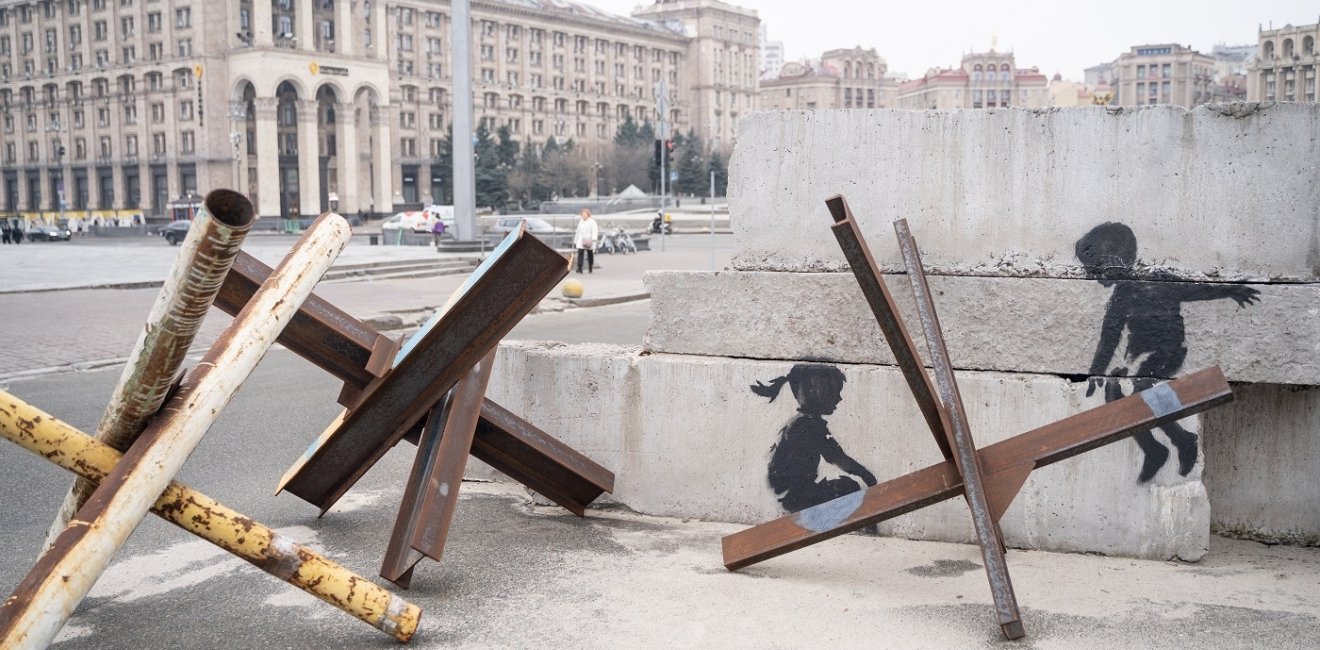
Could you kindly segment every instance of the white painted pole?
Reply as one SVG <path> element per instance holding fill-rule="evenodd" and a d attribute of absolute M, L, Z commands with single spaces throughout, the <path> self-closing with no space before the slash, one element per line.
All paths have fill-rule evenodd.
<path fill-rule="evenodd" d="M 95 438 L 120 451 L 126 451 L 164 402 L 186 355 L 230 268 L 256 216 L 252 204 L 238 192 L 217 190 L 208 194 L 181 245 L 173 266 L 160 291 L 95 433 Z M 46 546 L 50 546 L 94 491 L 96 484 L 79 478 L 68 493 L 47 535 Z"/>
<path fill-rule="evenodd" d="M 313 225 L 224 332 L 174 396 L 168 402 L 45 555 L 33 567 L 0 611 L 0 647 L 8 649 L 47 648 L 113 557 L 167 487 L 201 439 L 348 242 L 351 232 L 346 220 L 335 214 L 326 214 Z"/>

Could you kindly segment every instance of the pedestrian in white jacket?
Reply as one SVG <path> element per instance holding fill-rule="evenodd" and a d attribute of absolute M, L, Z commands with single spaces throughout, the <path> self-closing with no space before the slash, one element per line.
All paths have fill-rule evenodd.
<path fill-rule="evenodd" d="M 576 272 L 582 274 L 583 264 L 585 257 L 588 273 L 594 271 L 594 250 L 599 233 L 598 225 L 592 216 L 591 211 L 585 208 L 581 210 L 581 219 L 576 229 L 574 238 L 577 258 Z"/>

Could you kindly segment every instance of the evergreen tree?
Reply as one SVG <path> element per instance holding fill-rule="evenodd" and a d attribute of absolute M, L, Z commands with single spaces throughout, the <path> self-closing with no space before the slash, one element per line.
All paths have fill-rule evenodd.
<path fill-rule="evenodd" d="M 475 168 L 476 204 L 481 207 L 502 208 L 509 198 L 505 170 L 500 163 L 499 152 L 495 142 L 485 124 L 481 124 L 477 130 L 474 150 L 476 155 Z"/>
<path fill-rule="evenodd" d="M 441 204 L 452 205 L 453 201 L 453 134 L 451 125 L 447 130 L 436 157 L 432 161 L 432 175 L 441 178 L 441 197 L 433 197 L 436 202 Z"/>
<path fill-rule="evenodd" d="M 717 197 L 727 196 L 728 174 L 722 156 L 718 150 L 713 150 L 710 157 L 708 167 L 708 176 L 712 171 L 714 174 L 715 192 Z"/>
<path fill-rule="evenodd" d="M 616 131 L 614 138 L 614 142 L 615 146 L 624 147 L 633 147 L 638 145 L 639 141 L 639 127 L 629 114 L 625 118 L 624 122 L 620 124 Z"/>
<path fill-rule="evenodd" d="M 497 135 L 498 143 L 496 148 L 498 163 L 507 170 L 512 170 L 517 163 L 520 147 L 519 143 L 512 138 L 510 129 L 506 124 L 497 128 Z"/>
<path fill-rule="evenodd" d="M 689 136 L 681 149 L 676 148 L 676 155 L 677 161 L 675 165 L 679 177 L 675 182 L 675 191 L 693 195 L 700 195 L 708 182 L 706 170 L 707 164 L 702 152 L 702 144 L 698 138 Z"/>

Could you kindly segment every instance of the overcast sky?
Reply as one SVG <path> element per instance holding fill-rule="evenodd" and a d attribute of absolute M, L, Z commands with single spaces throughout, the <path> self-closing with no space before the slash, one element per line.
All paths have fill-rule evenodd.
<path fill-rule="evenodd" d="M 993 2 L 910 0 L 903 2 L 878 2 L 874 0 L 737 0 L 734 4 L 757 10 L 771 40 L 784 41 L 788 60 L 818 56 L 822 51 L 836 47 L 871 46 L 889 63 L 890 70 L 920 77 L 928 68 L 956 66 L 964 52 L 988 50 L 996 36 L 999 50 L 1013 50 L 1019 67 L 1037 66 L 1048 75 L 1061 71 L 1065 78 L 1081 80 L 1084 68 L 1114 59 L 1135 44 L 1176 42 L 1208 53 L 1215 43 L 1257 43 L 1257 25 L 1313 24 L 1320 20 L 1320 3 L 1315 0 L 1111 0 L 1087 3 L 1037 0 L 1001 0 Z M 646 0 L 579 0 L 609 11 L 626 15 Z"/>

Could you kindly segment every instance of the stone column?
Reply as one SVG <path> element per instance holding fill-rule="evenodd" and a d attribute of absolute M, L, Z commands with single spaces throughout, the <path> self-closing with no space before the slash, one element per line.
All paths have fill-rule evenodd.
<path fill-rule="evenodd" d="M 260 217 L 278 217 L 280 211 L 278 150 L 276 116 L 278 103 L 277 98 L 257 97 L 254 101 L 256 127 L 255 131 L 257 151 L 257 210 Z"/>
<path fill-rule="evenodd" d="M 313 15 L 313 0 L 296 0 L 295 15 L 295 35 L 299 50 L 310 51 L 315 50 L 315 39 Z"/>
<path fill-rule="evenodd" d="M 353 19 L 353 4 L 347 0 L 340 0 L 335 3 L 334 12 L 334 36 L 336 53 L 345 56 L 350 56 L 354 54 L 354 33 L 355 27 Z M 341 195 L 341 206 L 344 204 Z"/>
<path fill-rule="evenodd" d="M 44 165 L 38 169 L 38 174 L 40 179 L 41 199 L 37 209 L 44 211 L 48 211 L 54 209 L 58 209 L 58 204 L 51 187 L 50 176 L 50 171 L 48 167 Z"/>
<path fill-rule="evenodd" d="M 370 127 L 375 146 L 373 152 L 373 164 L 375 176 L 374 210 L 379 213 L 389 213 L 393 211 L 393 167 L 391 133 L 389 127 L 390 106 L 374 106 L 370 110 Z"/>
<path fill-rule="evenodd" d="M 386 11 L 384 2 L 378 0 L 372 3 L 371 12 L 369 19 L 372 37 L 371 45 L 368 54 L 379 60 L 387 60 L 387 47 L 388 35 L 386 27 Z"/>
<path fill-rule="evenodd" d="M 436 203 L 431 193 L 432 189 L 431 178 L 431 164 L 429 160 L 418 165 L 417 179 L 419 200 L 424 206 Z M 423 144 L 419 142 L 419 145 Z"/>
<path fill-rule="evenodd" d="M 319 149 L 319 135 L 318 102 L 311 100 L 299 100 L 297 106 L 299 197 L 299 211 L 301 216 L 317 216 L 320 212 Z"/>
<path fill-rule="evenodd" d="M 139 205 L 145 217 L 158 209 L 163 212 L 164 206 L 157 206 L 153 203 L 155 198 L 152 191 L 151 167 L 147 161 L 149 157 L 144 153 L 150 145 L 149 139 L 140 139 L 139 146 L 139 162 L 138 166 L 139 176 L 139 190 L 140 198 Z M 92 185 L 89 180 L 89 192 Z M 92 203 L 89 197 L 89 205 Z"/>
<path fill-rule="evenodd" d="M 27 170 L 20 170 L 17 176 L 18 180 L 17 196 L 18 200 L 17 205 L 19 211 L 25 211 L 34 209 L 30 202 L 30 198 L 28 190 L 28 174 Z"/>
<path fill-rule="evenodd" d="M 253 0 L 250 20 L 251 30 L 253 37 L 253 45 L 257 47 L 271 47 L 273 43 L 273 21 L 272 0 Z"/>
<path fill-rule="evenodd" d="M 112 168 L 114 195 L 113 202 L 111 208 L 117 210 L 124 209 L 126 201 L 127 194 L 122 167 L 120 164 L 113 164 Z M 66 172 L 65 181 L 65 197 L 69 196 L 71 188 L 69 181 L 69 177 Z"/>
<path fill-rule="evenodd" d="M 356 105 L 350 102 L 337 104 L 335 108 L 337 120 L 336 127 L 339 210 L 343 215 L 356 214 L 361 208 L 358 196 L 359 181 L 358 174 L 358 148 L 356 124 Z"/>
<path fill-rule="evenodd" d="M 229 106 L 230 126 L 230 132 L 227 140 L 230 154 L 235 158 L 230 163 L 230 167 L 227 184 L 231 184 L 233 190 L 245 195 L 249 194 L 249 189 L 247 185 L 247 163 L 246 102 L 240 101 L 232 101 Z M 233 134 L 238 134 L 238 145 L 234 145 Z"/>

